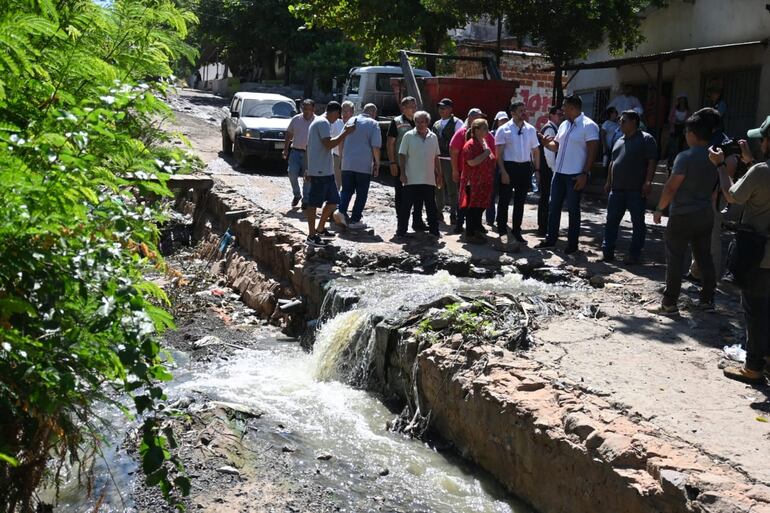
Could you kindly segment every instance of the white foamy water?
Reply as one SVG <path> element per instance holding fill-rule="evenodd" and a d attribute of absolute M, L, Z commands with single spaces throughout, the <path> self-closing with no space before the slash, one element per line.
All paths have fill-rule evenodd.
<path fill-rule="evenodd" d="M 454 458 L 448 458 L 422 443 L 387 431 L 384 424 L 395 416 L 376 398 L 366 392 L 354 389 L 337 381 L 315 379 L 319 368 L 324 369 L 323 359 L 304 352 L 294 343 L 266 341 L 263 349 L 240 351 L 228 362 L 216 365 L 192 376 L 180 389 L 197 390 L 226 401 L 240 402 L 266 414 L 262 417 L 283 425 L 289 439 L 298 446 L 297 458 L 307 458 L 308 464 L 315 464 L 314 454 L 320 450 L 334 455 L 331 465 L 341 469 L 337 478 L 332 468 L 330 480 L 340 479 L 340 491 L 344 494 L 351 511 L 360 511 L 354 505 L 365 496 L 387 497 L 388 511 L 449 513 L 454 512 L 495 513 L 521 513 L 531 511 L 507 497 L 490 479 L 478 476 Z M 361 321 L 361 316 L 350 313 L 329 325 L 344 333 Z M 381 469 L 388 469 L 389 475 L 376 477 Z"/>

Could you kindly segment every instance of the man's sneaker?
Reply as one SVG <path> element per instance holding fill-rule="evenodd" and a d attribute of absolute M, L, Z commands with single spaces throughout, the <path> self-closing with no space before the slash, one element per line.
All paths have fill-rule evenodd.
<path fill-rule="evenodd" d="M 701 311 L 715 311 L 715 305 L 713 301 L 708 301 L 699 299 L 694 302 L 694 308 Z"/>
<path fill-rule="evenodd" d="M 323 229 L 325 230 L 316 230 L 316 235 L 320 236 L 322 238 L 334 238 L 335 234 L 328 231 L 329 230 Z"/>
<path fill-rule="evenodd" d="M 638 256 L 628 255 L 624 260 L 624 264 L 627 265 L 638 265 L 642 263 L 642 260 L 640 256 Z"/>
<path fill-rule="evenodd" d="M 746 367 L 729 366 L 723 369 L 723 373 L 727 378 L 751 385 L 765 385 L 766 378 L 762 372 L 745 368 Z"/>
<path fill-rule="evenodd" d="M 688 273 L 688 274 L 684 276 L 684 280 L 686 280 L 694 284 L 699 285 L 701 284 L 701 279 L 695 276 L 691 273 Z"/>
<path fill-rule="evenodd" d="M 328 245 L 327 241 L 323 241 L 321 237 L 317 234 L 313 236 L 312 237 L 308 236 L 305 241 L 307 246 L 316 247 L 322 247 Z"/>
<path fill-rule="evenodd" d="M 335 223 L 339 225 L 344 227 L 348 227 L 348 223 L 347 216 L 338 210 L 336 210 L 333 214 L 333 219 Z"/>
<path fill-rule="evenodd" d="M 517 241 L 521 243 L 525 243 L 526 241 L 524 238 L 521 234 L 522 233 L 514 232 L 511 235 L 512 238 Z"/>
<path fill-rule="evenodd" d="M 569 246 L 564 250 L 565 255 L 568 255 L 573 254 L 578 252 L 579 250 L 578 246 Z"/>
<path fill-rule="evenodd" d="M 645 310 L 649 313 L 665 316 L 675 316 L 679 315 L 679 308 L 675 305 L 666 305 L 660 304 L 654 307 L 649 307 Z"/>
<path fill-rule="evenodd" d="M 428 226 L 423 222 L 418 222 L 420 223 L 413 223 L 412 226 L 413 231 L 418 232 L 424 232 L 428 230 Z"/>
<path fill-rule="evenodd" d="M 348 224 L 348 228 L 353 230 L 357 230 L 366 229 L 368 226 L 362 221 L 358 221 Z"/>
<path fill-rule="evenodd" d="M 556 247 L 556 242 L 554 241 L 549 241 L 547 238 L 536 245 L 534 247 L 537 249 L 552 248 Z"/>
<path fill-rule="evenodd" d="M 393 238 L 392 241 L 397 243 L 402 242 L 406 242 L 410 241 L 412 237 L 410 234 L 404 233 L 399 233 L 397 232 Z"/>
<path fill-rule="evenodd" d="M 294 196 L 293 200 L 292 201 L 292 207 L 296 207 L 302 199 L 301 196 Z"/>

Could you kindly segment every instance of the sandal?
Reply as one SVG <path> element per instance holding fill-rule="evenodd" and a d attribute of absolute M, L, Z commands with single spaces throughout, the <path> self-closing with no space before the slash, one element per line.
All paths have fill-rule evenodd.
<path fill-rule="evenodd" d="M 723 373 L 727 378 L 751 385 L 761 385 L 765 383 L 765 377 L 762 372 L 748 369 L 744 367 L 730 366 L 723 369 Z"/>

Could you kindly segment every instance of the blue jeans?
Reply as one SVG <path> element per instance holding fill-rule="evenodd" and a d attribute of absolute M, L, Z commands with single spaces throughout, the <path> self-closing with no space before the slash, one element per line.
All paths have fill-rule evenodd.
<path fill-rule="evenodd" d="M 627 209 L 630 213 L 632 224 L 632 238 L 629 252 L 631 257 L 638 258 L 644 245 L 646 236 L 645 213 L 645 200 L 640 191 L 616 191 L 612 190 L 609 195 L 607 207 L 607 216 L 602 250 L 605 256 L 614 256 L 615 245 L 618 234 L 618 228 Z"/>
<path fill-rule="evenodd" d="M 554 243 L 558 238 L 562 207 L 566 198 L 569 219 L 568 230 L 568 248 L 577 248 L 580 230 L 581 218 L 580 203 L 582 192 L 574 190 L 575 181 L 578 175 L 568 175 L 560 173 L 554 173 L 551 186 L 551 191 L 549 208 L 548 229 L 546 241 Z"/>
<path fill-rule="evenodd" d="M 342 170 L 342 187 L 340 195 L 339 211 L 346 216 L 348 207 L 354 193 L 356 197 L 353 207 L 350 221 L 354 223 L 361 220 L 363 211 L 367 200 L 371 178 L 371 174 Z"/>
<path fill-rule="evenodd" d="M 295 149 L 291 149 L 288 158 L 288 173 L 293 193 L 295 198 L 302 197 L 307 197 L 309 193 L 309 189 L 310 185 L 308 181 L 305 181 L 300 190 L 299 180 L 304 177 L 305 167 L 305 159 L 306 155 L 305 151 L 300 151 Z"/>

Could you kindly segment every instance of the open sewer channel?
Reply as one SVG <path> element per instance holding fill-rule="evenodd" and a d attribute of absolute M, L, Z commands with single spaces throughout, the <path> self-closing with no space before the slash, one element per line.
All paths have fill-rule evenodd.
<path fill-rule="evenodd" d="M 427 444 L 387 430 L 385 424 L 396 416 L 375 395 L 348 385 L 346 376 L 339 375 L 340 357 L 355 354 L 366 359 L 366 351 L 349 351 L 367 320 L 382 314 L 396 317 L 445 294 L 470 294 L 486 291 L 540 295 L 554 292 L 555 288 L 517 275 L 479 280 L 460 280 L 443 271 L 433 275 L 380 275 L 358 280 L 343 280 L 340 286 L 358 292 L 360 299 L 350 310 L 333 315 L 319 328 L 313 353 L 306 353 L 295 340 L 283 338 L 273 327 L 254 327 L 251 348 L 237 351 L 228 358 L 192 367 L 185 353 L 175 354 L 178 366 L 174 381 L 166 385 L 170 401 L 189 394 L 202 394 L 210 399 L 243 404 L 263 414 L 260 420 L 267 427 L 248 434 L 271 446 L 292 446 L 291 459 L 298 469 L 323 468 L 313 479 L 332 493 L 341 511 L 354 512 L 378 511 L 412 513 L 420 512 L 531 513 L 531 509 L 506 493 L 494 480 L 450 451 L 440 452 Z M 128 485 L 136 465 L 125 462 L 129 457 L 114 458 L 112 471 L 121 487 Z M 58 512 L 92 512 L 93 505 L 77 499 L 65 489 Z M 124 507 L 116 496 L 108 496 L 101 512 L 136 511 L 129 498 Z M 319 452 L 333 455 L 331 461 L 317 461 Z M 227 333 L 216 333 L 226 341 Z M 350 368 L 350 361 L 341 367 Z"/>

